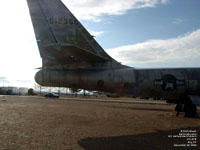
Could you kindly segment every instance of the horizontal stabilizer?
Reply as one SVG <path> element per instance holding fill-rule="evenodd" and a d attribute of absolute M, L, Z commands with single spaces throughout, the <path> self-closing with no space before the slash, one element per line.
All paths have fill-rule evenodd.
<path fill-rule="evenodd" d="M 99 62 L 108 61 L 108 58 L 103 57 L 95 54 L 89 51 L 85 50 L 73 45 L 69 44 L 51 44 L 53 45 L 49 45 L 45 47 L 44 46 L 45 51 L 55 58 L 58 62 L 64 63 L 71 62 Z"/>

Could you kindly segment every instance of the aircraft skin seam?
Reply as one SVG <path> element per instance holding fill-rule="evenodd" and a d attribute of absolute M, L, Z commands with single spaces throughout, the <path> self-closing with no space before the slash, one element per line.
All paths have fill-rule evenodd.
<path fill-rule="evenodd" d="M 43 14 L 48 26 L 51 33 L 56 43 L 59 43 L 57 39 L 56 40 L 56 36 L 55 36 L 53 31 L 50 26 L 44 11 L 42 7 L 41 6 L 40 0 L 37 0 L 42 13 Z"/>
<path fill-rule="evenodd" d="M 79 31 L 81 34 L 92 48 L 95 52 L 93 53 L 97 52 L 99 55 L 99 51 L 95 51 L 95 47 L 94 47 L 92 43 L 91 45 L 91 43 L 88 39 L 82 32 L 80 29 Z"/>

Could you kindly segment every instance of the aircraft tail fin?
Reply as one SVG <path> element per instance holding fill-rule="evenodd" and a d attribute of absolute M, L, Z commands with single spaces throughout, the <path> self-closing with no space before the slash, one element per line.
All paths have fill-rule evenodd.
<path fill-rule="evenodd" d="M 76 18 L 63 3 L 59 0 L 27 0 L 32 21 L 36 37 L 37 42 L 40 52 L 42 58 L 45 62 L 49 62 L 54 61 L 53 63 L 58 62 L 56 63 L 66 64 L 72 61 L 89 62 L 105 62 L 113 59 L 102 49 L 102 48 L 81 24 Z"/>

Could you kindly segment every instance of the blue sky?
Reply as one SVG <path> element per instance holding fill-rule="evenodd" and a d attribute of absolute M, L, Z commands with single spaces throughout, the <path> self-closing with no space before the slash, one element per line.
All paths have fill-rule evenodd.
<path fill-rule="evenodd" d="M 127 0 L 129 1 L 117 0 L 113 4 L 111 0 L 102 1 L 100 5 L 97 0 L 95 1 L 86 0 L 77 7 L 73 2 L 66 2 L 67 6 L 80 18 L 85 27 L 91 31 L 95 31 L 100 34 L 95 38 L 105 50 L 113 57 L 123 63 L 123 64 L 141 68 L 180 67 L 200 67 L 199 59 L 200 55 L 200 45 L 199 47 L 200 39 L 200 1 L 196 0 Z M 87 5 L 92 6 L 92 11 L 86 11 L 88 9 Z M 77 10 L 83 10 L 81 11 L 75 11 Z"/>
<path fill-rule="evenodd" d="M 102 22 L 97 23 L 85 21 L 83 21 L 87 28 L 91 28 L 93 30 L 100 30 L 105 31 L 104 36 L 98 37 L 96 38 L 102 46 L 106 48 L 110 48 L 117 47 L 123 45 L 136 44 L 134 43 L 143 42 L 152 39 L 167 39 L 172 38 L 186 34 L 188 32 L 192 32 L 200 28 L 200 1 L 196 0 L 174 0 L 164 5 L 159 5 L 152 8 L 146 8 L 130 10 L 126 12 L 126 14 L 118 16 L 102 16 Z M 110 21 L 110 23 L 104 23 L 104 21 Z"/>
<path fill-rule="evenodd" d="M 200 10 L 200 0 L 114 0 L 62 0 L 72 12 L 90 32 L 104 49 L 114 58 L 123 64 L 141 68 L 178 67 L 200 67 Z M 33 87 L 34 83 L 34 75 L 37 70 L 33 69 L 41 66 L 41 60 L 37 46 L 29 13 L 26 1 L 22 0 L 18 1 L 9 0 L 1 2 L 0 9 L 1 24 L 0 33 L 1 46 L 0 73 L 0 85 L 10 86 L 12 85 Z"/>

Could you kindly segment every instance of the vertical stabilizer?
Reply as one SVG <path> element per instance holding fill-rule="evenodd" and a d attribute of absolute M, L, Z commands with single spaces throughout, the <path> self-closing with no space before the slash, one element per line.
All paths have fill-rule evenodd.
<path fill-rule="evenodd" d="M 63 3 L 59 0 L 27 0 L 34 29 L 41 57 L 43 58 L 43 63 L 46 62 L 50 63 L 54 62 L 58 62 L 64 64 L 68 63 L 72 61 L 89 62 L 104 62 L 108 61 L 113 60 L 102 48 L 81 24 L 76 18 Z"/>

